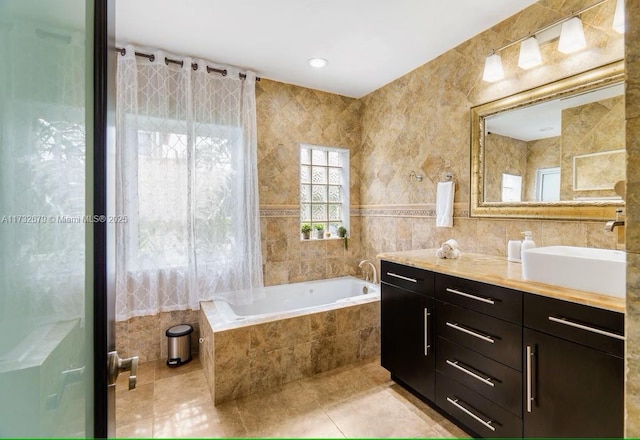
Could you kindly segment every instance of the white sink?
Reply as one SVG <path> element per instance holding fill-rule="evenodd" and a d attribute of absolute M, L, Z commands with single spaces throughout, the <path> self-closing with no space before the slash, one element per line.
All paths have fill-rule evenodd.
<path fill-rule="evenodd" d="M 525 280 L 533 281 L 622 298 L 626 297 L 626 253 L 621 251 L 602 249 L 566 246 L 550 246 L 524 250 L 522 256 L 523 276 Z"/>

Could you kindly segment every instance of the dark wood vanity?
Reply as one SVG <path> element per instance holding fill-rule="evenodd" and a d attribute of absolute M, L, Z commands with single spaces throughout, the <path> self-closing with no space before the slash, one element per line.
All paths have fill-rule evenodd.
<path fill-rule="evenodd" d="M 393 379 L 423 398 L 473 434 L 482 437 L 622 437 L 624 406 L 624 315 L 614 301 L 609 309 L 582 304 L 569 295 L 573 301 L 550 297 L 531 290 L 545 290 L 539 286 L 527 287 L 528 292 L 512 287 L 525 283 L 506 273 L 517 271 L 517 266 L 505 266 L 503 275 L 488 274 L 481 276 L 471 273 L 470 278 L 490 278 L 492 283 L 470 279 L 463 275 L 466 266 L 473 266 L 473 255 L 460 262 L 440 262 L 419 257 L 413 265 L 410 253 L 394 261 L 391 253 L 381 255 L 381 310 L 382 366 L 389 370 Z M 489 259 L 481 259 L 479 266 L 487 266 Z M 499 265 L 501 259 L 495 257 L 491 264 Z"/>

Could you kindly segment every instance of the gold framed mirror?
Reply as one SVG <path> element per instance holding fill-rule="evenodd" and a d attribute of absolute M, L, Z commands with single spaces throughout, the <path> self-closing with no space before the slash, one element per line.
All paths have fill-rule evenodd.
<path fill-rule="evenodd" d="M 471 217 L 490 217 L 603 220 L 615 218 L 615 209 L 625 205 L 622 197 L 614 191 L 615 183 L 624 180 L 625 155 L 619 152 L 625 149 L 624 76 L 624 61 L 622 60 L 551 83 L 471 108 Z"/>

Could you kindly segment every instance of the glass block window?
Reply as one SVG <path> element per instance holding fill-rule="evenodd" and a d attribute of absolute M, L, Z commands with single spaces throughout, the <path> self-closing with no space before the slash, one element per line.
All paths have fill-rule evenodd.
<path fill-rule="evenodd" d="M 310 223 L 314 234 L 316 224 L 322 224 L 325 231 L 330 231 L 333 238 L 338 236 L 337 229 L 343 225 L 349 232 L 349 150 L 315 145 L 300 144 L 300 224 Z"/>

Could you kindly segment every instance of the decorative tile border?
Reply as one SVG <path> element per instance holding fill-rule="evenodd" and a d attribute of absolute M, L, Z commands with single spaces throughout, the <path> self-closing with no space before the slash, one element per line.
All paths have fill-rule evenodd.
<path fill-rule="evenodd" d="M 415 205 L 356 205 L 351 207 L 350 212 L 350 216 L 379 217 L 409 217 L 436 218 L 435 204 L 417 204 Z M 260 207 L 260 217 L 299 217 L 299 208 L 295 205 L 264 205 Z M 454 217 L 469 217 L 469 207 L 467 203 L 454 203 Z"/>

